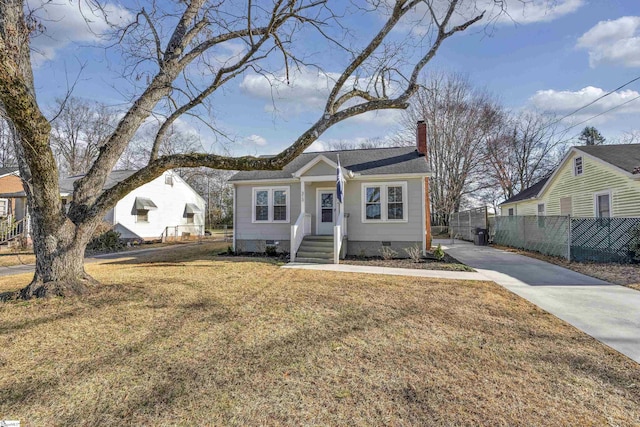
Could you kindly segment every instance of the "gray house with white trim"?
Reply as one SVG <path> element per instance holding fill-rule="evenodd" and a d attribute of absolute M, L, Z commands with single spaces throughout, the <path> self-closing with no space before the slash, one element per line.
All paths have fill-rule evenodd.
<path fill-rule="evenodd" d="M 382 246 L 389 246 L 401 256 L 406 254 L 403 249 L 418 245 L 425 252 L 430 246 L 430 220 L 428 190 L 428 179 L 431 174 L 426 158 L 426 127 L 419 125 L 417 146 L 303 153 L 280 171 L 245 171 L 235 174 L 230 180 L 234 188 L 234 250 L 240 252 L 264 252 L 267 246 L 274 246 L 278 251 L 291 253 L 291 260 L 311 262 L 337 262 L 346 255 L 379 255 Z M 342 204 L 338 200 L 336 192 L 338 158 L 342 169 L 344 194 Z"/>

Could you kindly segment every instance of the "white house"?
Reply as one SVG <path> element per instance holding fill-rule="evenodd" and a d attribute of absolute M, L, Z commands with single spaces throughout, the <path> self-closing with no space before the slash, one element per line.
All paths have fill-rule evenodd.
<path fill-rule="evenodd" d="M 195 190 L 173 171 L 169 170 L 157 178 L 135 189 L 120 200 L 105 216 L 105 220 L 114 226 L 114 230 L 120 233 L 122 238 L 130 240 L 185 239 L 203 235 L 205 222 L 205 201 Z M 64 203 L 68 203 L 72 196 L 74 182 L 83 176 L 81 175 L 60 180 L 61 197 Z M 110 188 L 133 174 L 134 170 L 112 171 L 105 184 L 105 189 Z"/>
<path fill-rule="evenodd" d="M 311 262 L 337 262 L 346 254 L 379 255 L 385 246 L 406 257 L 404 249 L 416 246 L 423 251 L 430 248 L 429 178 L 431 174 L 426 157 L 426 126 L 419 122 L 416 146 L 304 153 L 279 171 L 245 171 L 237 173 L 230 180 L 234 187 L 234 248 L 238 251 L 264 251 L 267 246 L 275 246 L 279 251 L 290 252 L 292 260 Z M 336 190 L 338 159 L 341 165 L 343 190 L 342 203 Z"/>

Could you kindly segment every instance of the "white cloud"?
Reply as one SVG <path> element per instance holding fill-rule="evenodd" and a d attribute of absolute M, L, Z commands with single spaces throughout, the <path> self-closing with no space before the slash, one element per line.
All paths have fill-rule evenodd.
<path fill-rule="evenodd" d="M 244 139 L 245 143 L 252 144 L 258 146 L 263 146 L 267 145 L 267 140 L 261 136 L 260 135 L 252 134 Z"/>
<path fill-rule="evenodd" d="M 36 36 L 32 39 L 31 46 L 34 50 L 33 57 L 36 64 L 55 58 L 56 51 L 74 42 L 99 42 L 104 34 L 109 30 L 109 24 L 119 24 L 130 20 L 133 16 L 124 8 L 112 3 L 102 3 L 103 10 L 109 22 L 105 18 L 102 12 L 98 11 L 85 0 L 80 0 L 79 2 L 35 0 L 28 0 L 27 5 L 37 19 L 45 28 L 44 33 Z"/>
<path fill-rule="evenodd" d="M 493 0 L 463 0 L 458 5 L 450 21 L 450 26 L 461 24 L 479 15 L 484 12 L 484 18 L 476 26 L 488 23 L 503 24 L 529 24 L 541 22 L 550 22 L 576 11 L 585 4 L 585 0 L 504 0 L 500 2 Z M 423 35 L 433 29 L 417 21 L 430 16 L 427 5 L 421 2 L 399 27 L 405 30 L 410 26 L 412 34 Z M 441 22 L 448 9 L 448 2 L 437 2 L 434 7 L 436 15 Z"/>
<path fill-rule="evenodd" d="M 304 151 L 307 152 L 318 152 L 327 151 L 331 150 L 327 143 L 321 140 L 316 140 Z"/>
<path fill-rule="evenodd" d="M 245 76 L 240 86 L 248 95 L 275 102 L 278 108 L 282 107 L 297 112 L 322 109 L 334 83 L 339 77 L 339 73 L 326 73 L 309 68 L 302 68 L 291 73 L 289 81 L 283 73 L 271 77 L 255 74 Z M 265 109 L 272 112 L 273 104 L 266 104 Z"/>
<path fill-rule="evenodd" d="M 569 14 L 573 13 L 585 4 L 585 0 L 536 0 L 525 2 L 521 0 L 506 0 L 506 14 L 502 14 L 497 18 L 498 22 L 505 23 L 513 23 L 514 21 L 519 24 L 527 24 L 539 22 L 550 22 Z M 489 2 L 492 6 L 496 4 L 493 0 L 485 0 L 485 2 Z"/>
<path fill-rule="evenodd" d="M 324 72 L 310 68 L 303 68 L 291 73 L 289 83 L 283 73 L 270 77 L 254 74 L 245 76 L 240 86 L 247 95 L 268 101 L 264 108 L 268 112 L 274 112 L 278 111 L 288 114 L 298 114 L 311 111 L 322 112 L 334 83 L 341 75 L 337 73 Z M 350 118 L 348 122 L 383 126 L 388 126 L 397 123 L 401 113 L 397 110 L 382 110 L 369 112 Z M 358 81 L 351 77 L 345 84 L 345 88 L 360 87 L 359 83 L 367 82 L 368 78 L 362 78 Z M 345 106 L 352 105 L 361 100 L 354 100 Z"/>
<path fill-rule="evenodd" d="M 607 93 L 604 89 L 589 86 L 577 91 L 566 91 L 544 90 L 538 91 L 535 95 L 530 98 L 530 102 L 541 111 L 556 113 L 561 115 L 570 113 Z M 615 92 L 600 100 L 576 114 L 567 119 L 574 122 L 584 120 L 592 117 L 597 114 L 602 113 L 610 109 L 621 105 L 640 95 L 637 91 L 629 90 Z M 601 123 L 618 115 L 640 112 L 640 98 L 604 115 L 599 118 Z"/>
<path fill-rule="evenodd" d="M 615 20 L 602 21 L 597 24 L 578 39 L 576 47 L 587 50 L 589 55 L 589 62 L 591 67 L 595 67 L 603 63 L 608 63 L 617 64 L 629 67 L 640 67 L 640 16 L 626 16 Z"/>

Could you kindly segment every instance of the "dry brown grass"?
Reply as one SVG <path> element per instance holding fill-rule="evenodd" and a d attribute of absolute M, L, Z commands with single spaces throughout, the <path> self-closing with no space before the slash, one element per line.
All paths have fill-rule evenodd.
<path fill-rule="evenodd" d="M 21 419 L 25 425 L 493 425 L 640 425 L 640 366 L 495 284 L 484 282 L 460 282 L 284 269 L 264 260 L 239 258 L 221 259 L 210 255 L 212 246 L 204 245 L 154 253 L 126 261 L 88 265 L 88 270 L 105 285 L 88 298 L 6 303 L 0 307 L 0 416 L 6 419 Z M 0 279 L 0 292 L 17 289 L 29 280 L 28 275 Z"/>
<path fill-rule="evenodd" d="M 564 267 L 583 274 L 587 275 L 612 283 L 629 287 L 640 291 L 640 264 L 592 263 L 569 262 L 564 258 L 550 256 L 535 252 L 494 245 L 495 247 L 499 249 L 524 255 Z"/>
<path fill-rule="evenodd" d="M 11 266 L 27 264 L 35 264 L 35 255 L 31 252 L 4 252 L 4 251 L 0 253 L 0 267 L 4 267 Z"/>

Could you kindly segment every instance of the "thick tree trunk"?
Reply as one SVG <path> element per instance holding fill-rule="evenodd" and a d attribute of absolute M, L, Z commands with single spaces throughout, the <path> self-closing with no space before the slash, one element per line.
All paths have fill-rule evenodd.
<path fill-rule="evenodd" d="M 98 283 L 84 270 L 84 252 L 95 226 L 87 225 L 78 226 L 67 220 L 63 226 L 55 233 L 43 234 L 42 229 L 35 220 L 33 226 L 33 233 L 34 251 L 36 255 L 36 270 L 32 282 L 26 287 L 18 292 L 14 297 L 21 299 L 61 296 L 66 297 L 86 294 Z"/>

